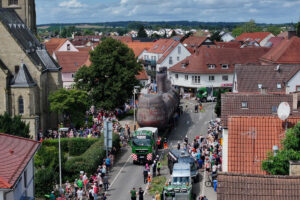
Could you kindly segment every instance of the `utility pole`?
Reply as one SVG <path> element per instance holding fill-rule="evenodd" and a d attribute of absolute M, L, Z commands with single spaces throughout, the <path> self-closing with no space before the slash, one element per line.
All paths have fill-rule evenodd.
<path fill-rule="evenodd" d="M 61 195 L 62 191 L 62 180 L 61 165 L 61 138 L 60 140 L 61 136 L 61 132 L 59 129 L 58 131 L 59 147 L 59 178 L 60 184 L 59 191 Z M 60 126 L 62 129 L 63 124 L 61 122 Z"/>

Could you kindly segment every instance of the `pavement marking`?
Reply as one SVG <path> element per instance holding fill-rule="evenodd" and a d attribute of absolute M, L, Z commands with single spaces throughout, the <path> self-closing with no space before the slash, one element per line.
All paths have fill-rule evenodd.
<path fill-rule="evenodd" d="M 204 192 L 206 177 L 206 170 L 205 170 L 203 175 L 202 184 L 201 191 L 201 195 L 199 196 L 204 196 Z"/>
<path fill-rule="evenodd" d="M 131 154 L 120 170 L 114 179 L 111 183 L 108 189 L 110 189 L 120 174 L 123 169 L 130 159 L 131 158 Z"/>

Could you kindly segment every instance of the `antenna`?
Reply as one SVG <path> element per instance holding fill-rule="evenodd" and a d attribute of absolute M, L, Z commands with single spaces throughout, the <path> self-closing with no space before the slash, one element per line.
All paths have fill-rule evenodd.
<path fill-rule="evenodd" d="M 282 120 L 284 121 L 285 120 L 289 117 L 290 113 L 290 105 L 286 102 L 281 102 L 278 108 L 277 113 L 278 117 Z"/>

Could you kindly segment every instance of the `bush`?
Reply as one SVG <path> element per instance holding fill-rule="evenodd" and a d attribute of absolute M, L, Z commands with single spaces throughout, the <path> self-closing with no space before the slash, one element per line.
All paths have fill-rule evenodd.
<path fill-rule="evenodd" d="M 58 150 L 59 146 L 58 147 L 59 143 L 58 139 L 46 139 L 48 140 L 44 140 L 42 144 L 42 146 L 53 146 L 57 148 Z M 61 138 L 61 148 L 62 152 L 69 152 L 68 144 L 70 139 L 74 139 L 72 138 Z"/>
<path fill-rule="evenodd" d="M 72 138 L 68 143 L 69 155 L 72 156 L 76 156 L 80 155 L 86 151 L 90 146 L 99 140 L 98 138 L 88 138 L 90 139 L 84 138 Z"/>
<path fill-rule="evenodd" d="M 54 171 L 54 169 L 50 167 L 47 168 L 36 170 L 35 177 L 35 196 L 39 197 L 43 197 L 46 194 L 51 194 L 49 193 L 53 190 L 53 186 L 57 183 L 56 180 L 58 180 L 59 175 L 58 172 Z"/>

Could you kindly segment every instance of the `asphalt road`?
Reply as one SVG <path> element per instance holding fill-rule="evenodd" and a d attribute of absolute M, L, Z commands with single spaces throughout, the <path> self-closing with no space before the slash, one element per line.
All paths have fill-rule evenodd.
<path fill-rule="evenodd" d="M 144 190 L 146 186 L 143 182 L 143 176 L 142 176 L 144 165 L 133 165 L 131 157 L 131 149 L 127 148 L 123 150 L 123 154 L 119 159 L 118 164 L 114 166 L 113 170 L 110 174 L 110 187 L 108 193 L 108 200 L 129 200 L 130 196 L 129 191 L 134 187 L 136 188 L 143 187 Z M 204 112 L 194 113 L 194 106 L 196 101 L 188 100 L 182 100 L 182 104 L 184 108 L 184 112 L 181 116 L 175 128 L 171 132 L 168 139 L 169 147 L 173 147 L 176 148 L 178 141 L 182 142 L 184 137 L 187 135 L 190 141 L 198 135 L 205 135 L 207 132 L 208 121 L 215 117 L 214 113 L 214 109 L 215 103 L 207 103 L 203 104 Z M 201 182 L 193 185 L 194 193 L 199 194 L 201 193 L 200 188 Z"/>

